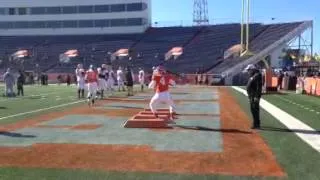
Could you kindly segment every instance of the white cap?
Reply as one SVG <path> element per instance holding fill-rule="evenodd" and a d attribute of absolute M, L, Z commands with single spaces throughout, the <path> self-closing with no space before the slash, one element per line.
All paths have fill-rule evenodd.
<path fill-rule="evenodd" d="M 255 65 L 251 64 L 249 64 L 244 70 L 244 72 L 248 72 L 250 70 L 256 70 L 257 68 Z"/>

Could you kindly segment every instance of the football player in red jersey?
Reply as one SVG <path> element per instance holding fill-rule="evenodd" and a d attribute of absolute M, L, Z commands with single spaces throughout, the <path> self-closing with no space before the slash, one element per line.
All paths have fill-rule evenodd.
<path fill-rule="evenodd" d="M 90 67 L 88 71 L 86 73 L 85 78 L 87 82 L 88 90 L 88 104 L 89 106 L 94 105 L 97 91 L 98 89 L 98 77 L 97 73 L 93 70 L 93 65 L 90 65 Z"/>
<path fill-rule="evenodd" d="M 176 84 L 174 80 L 172 78 L 170 74 L 168 74 L 162 66 L 159 66 L 154 73 L 151 81 L 148 87 L 155 90 L 155 94 L 152 98 L 149 104 L 151 110 L 157 119 L 158 117 L 158 113 L 157 115 L 156 107 L 158 103 L 165 103 L 169 105 L 170 115 L 170 119 L 169 123 L 174 123 L 174 114 L 175 106 L 169 91 L 169 86 L 175 86 Z"/>

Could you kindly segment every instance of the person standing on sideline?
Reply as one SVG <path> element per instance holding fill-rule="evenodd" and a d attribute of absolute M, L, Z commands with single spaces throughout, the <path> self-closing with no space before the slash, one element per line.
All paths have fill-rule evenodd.
<path fill-rule="evenodd" d="M 278 78 L 278 82 L 277 86 L 278 90 L 282 90 L 282 84 L 284 76 L 284 72 L 283 74 L 282 70 L 280 70 Z"/>
<path fill-rule="evenodd" d="M 25 77 L 23 72 L 21 71 L 23 70 L 19 70 L 19 75 L 17 79 L 17 92 L 18 90 L 17 94 L 18 96 L 22 95 L 20 96 L 24 96 L 24 89 L 23 87 L 25 83 Z"/>
<path fill-rule="evenodd" d="M 16 96 L 15 95 L 13 89 L 13 88 L 15 84 L 15 78 L 13 74 L 11 72 L 10 68 L 8 68 L 6 73 L 4 74 L 5 90 L 5 96 L 10 97 Z"/>
<path fill-rule="evenodd" d="M 77 92 L 79 100 L 80 98 L 84 98 L 85 86 L 85 69 L 84 71 L 83 66 L 82 64 L 78 64 L 76 69 L 75 71 L 77 86 Z"/>
<path fill-rule="evenodd" d="M 107 72 L 106 70 L 107 76 L 106 74 L 107 82 L 106 80 L 107 84 L 107 89 L 110 94 L 113 95 L 114 90 L 115 78 L 116 80 L 114 72 L 111 65 L 106 65 Z"/>
<path fill-rule="evenodd" d="M 143 69 L 141 68 L 140 67 L 139 76 L 139 82 L 141 86 L 141 92 L 145 91 L 144 90 L 145 78 L 145 73 Z"/>
<path fill-rule="evenodd" d="M 103 99 L 104 97 L 104 91 L 106 88 L 106 84 L 105 75 L 104 68 L 99 68 L 101 67 L 97 68 L 98 78 L 98 91 L 100 94 L 100 98 Z"/>
<path fill-rule="evenodd" d="M 71 84 L 71 77 L 68 73 L 66 80 L 67 86 L 70 86 Z"/>
<path fill-rule="evenodd" d="M 122 91 L 125 91 L 124 80 L 124 74 L 122 68 L 123 67 L 119 67 L 117 71 L 117 79 L 118 89 L 119 93 L 122 88 Z"/>
<path fill-rule="evenodd" d="M 247 92 L 249 100 L 253 121 L 252 129 L 260 129 L 260 99 L 262 95 L 262 76 L 261 72 L 257 69 L 255 65 L 251 64 L 249 64 L 245 69 L 246 72 L 248 72 L 250 77 L 247 84 Z"/>
<path fill-rule="evenodd" d="M 126 83 L 128 92 L 128 96 L 133 96 L 133 86 L 134 84 L 133 79 L 133 75 L 130 67 L 128 67 L 127 66 L 125 75 L 126 79 Z"/>

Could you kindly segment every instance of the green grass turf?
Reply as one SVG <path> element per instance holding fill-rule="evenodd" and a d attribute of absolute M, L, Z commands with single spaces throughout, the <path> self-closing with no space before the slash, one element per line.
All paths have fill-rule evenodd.
<path fill-rule="evenodd" d="M 186 179 L 189 180 L 207 180 L 211 179 L 226 180 L 258 180 L 265 179 L 269 180 L 278 178 L 248 177 L 220 176 L 182 175 L 150 173 L 126 172 L 107 172 L 95 171 L 73 170 L 48 169 L 34 168 L 32 169 L 28 168 L 0 168 L 0 179 L 7 180 L 32 180 L 40 179 L 45 180 L 58 179 L 65 180 L 78 179 L 76 180 L 92 179 L 110 179 L 114 180 L 119 179 L 144 179 L 148 180 L 151 179 L 155 180 L 160 179 L 171 180 L 175 179 L 182 180 Z M 318 180 L 320 176 L 319 166 L 320 167 L 320 154 L 314 150 L 292 133 L 277 131 L 261 131 L 261 135 L 271 148 L 280 164 L 288 174 L 288 179 L 299 180 L 303 179 L 310 180 Z M 286 128 L 269 114 L 262 110 L 261 114 L 263 122 L 263 126 L 275 127 L 284 129 Z M 246 97 L 235 91 L 230 89 L 230 92 L 234 95 L 244 111 L 249 114 L 249 110 Z M 239 162 L 239 166 L 244 165 Z"/>
<path fill-rule="evenodd" d="M 13 117 L 2 119 L 1 118 L 22 113 L 36 110 L 46 108 L 79 101 L 77 97 L 76 88 L 74 85 L 69 87 L 64 85 L 59 86 L 55 85 L 49 86 L 25 86 L 25 97 L 20 97 L 12 98 L 0 97 L 0 125 L 13 123 L 24 119 L 38 116 L 38 115 L 50 112 L 56 112 L 66 108 L 67 107 L 77 106 L 81 104 L 85 103 L 85 101 L 70 105 L 56 108 L 34 113 L 21 115 Z M 126 92 L 115 92 L 113 97 L 126 97 Z M 0 87 L 0 94 L 3 94 L 4 90 L 4 87 Z M 135 93 L 137 93 L 138 87 L 135 87 Z"/>
<path fill-rule="evenodd" d="M 109 172 L 93 171 L 71 170 L 47 169 L 35 169 L 23 168 L 25 169 L 17 168 L 0 168 L 0 179 L 3 180 L 58 180 L 56 179 L 63 180 L 123 180 L 257 180 L 257 178 L 249 177 L 242 177 L 220 176 L 213 176 L 187 175 L 167 174 L 151 173 L 129 172 Z M 259 178 L 259 180 L 272 180 L 276 178 Z"/>
<path fill-rule="evenodd" d="M 315 129 L 320 130 L 320 114 L 316 114 L 316 112 L 320 112 L 320 98 L 318 97 L 311 96 L 299 94 L 289 93 L 285 93 L 287 94 L 272 94 L 263 96 L 264 99 L 273 104 L 281 109 L 297 118 L 308 125 Z M 293 102 L 302 105 L 307 108 L 314 110 L 313 112 L 312 112 L 292 103 Z M 290 101 L 292 102 L 288 102 L 288 100 Z"/>
<path fill-rule="evenodd" d="M 269 130 L 261 131 L 260 133 L 269 146 L 270 146 L 278 161 L 288 175 L 290 180 L 292 179 L 297 180 L 305 179 L 308 180 L 316 180 L 320 179 L 320 173 L 319 169 L 320 165 L 320 154 L 308 145 L 292 132 L 284 132 L 288 129 L 274 118 L 270 114 L 263 110 L 261 112 L 262 127 L 272 127 L 276 129 L 273 131 Z M 249 107 L 247 98 L 234 90 L 230 90 L 234 95 L 238 101 L 244 111 L 248 114 L 250 114 Z"/>

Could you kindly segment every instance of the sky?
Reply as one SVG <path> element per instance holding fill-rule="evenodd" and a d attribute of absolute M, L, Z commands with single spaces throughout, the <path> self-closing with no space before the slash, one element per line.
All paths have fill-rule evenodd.
<path fill-rule="evenodd" d="M 250 20 L 255 22 L 266 23 L 274 23 L 307 20 L 313 20 L 314 24 L 314 51 L 320 53 L 320 0 L 251 0 L 250 7 Z M 193 15 L 193 0 L 152 0 L 152 21 L 156 22 L 160 25 L 171 25 L 178 24 L 189 25 L 192 23 Z M 240 22 L 241 16 L 242 0 L 208 0 L 208 5 L 209 17 L 210 23 L 229 23 Z M 305 33 L 305 37 L 311 37 L 309 33 Z M 271 18 L 276 18 L 272 22 Z"/>

